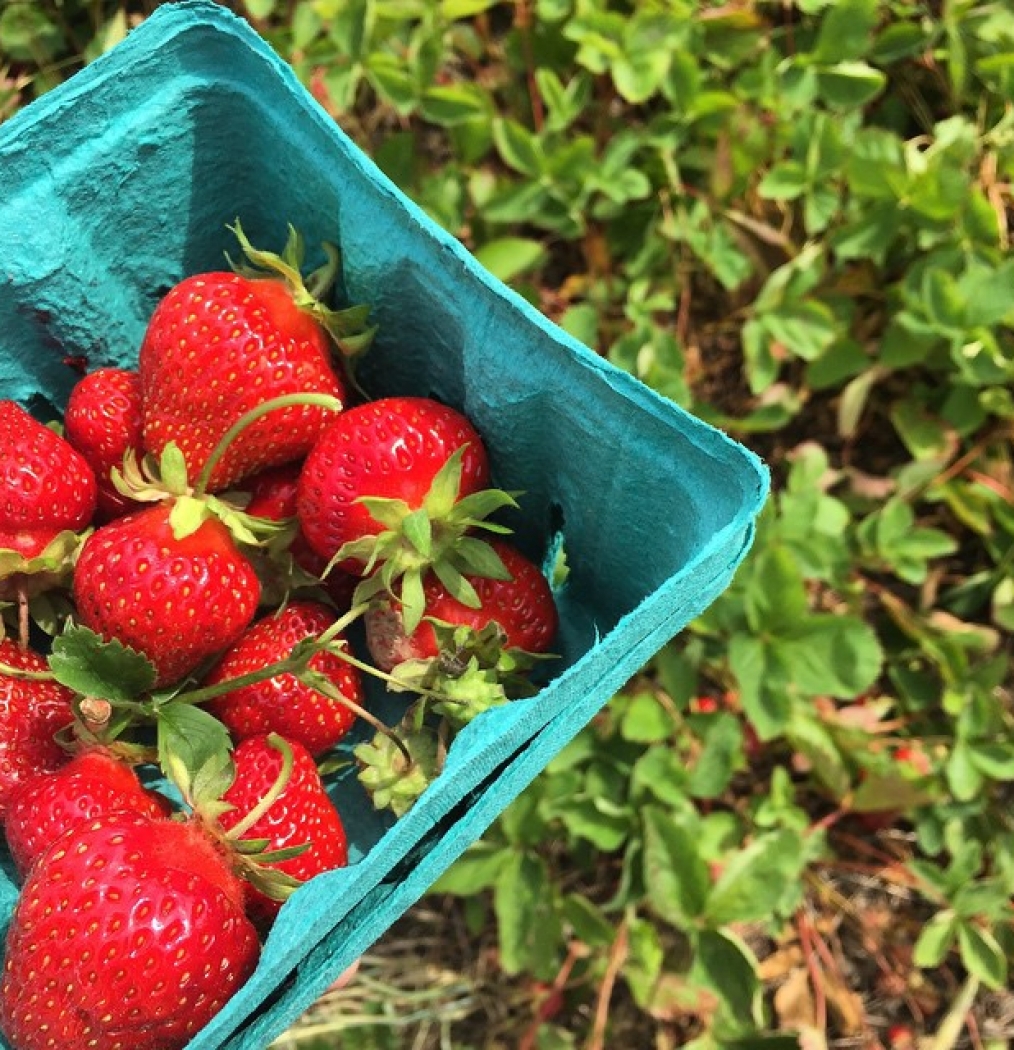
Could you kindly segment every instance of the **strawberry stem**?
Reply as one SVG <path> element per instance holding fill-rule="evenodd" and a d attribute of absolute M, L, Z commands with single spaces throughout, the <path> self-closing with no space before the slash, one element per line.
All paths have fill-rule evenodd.
<path fill-rule="evenodd" d="M 284 395 L 270 399 L 251 409 L 238 419 L 226 432 L 216 445 L 204 466 L 193 490 L 194 497 L 202 497 L 206 492 L 213 470 L 234 440 L 248 427 L 264 416 L 273 411 L 291 407 L 318 406 L 338 412 L 343 408 L 342 402 L 331 395 L 311 392 Z"/>
<path fill-rule="evenodd" d="M 298 677 L 304 672 L 315 655 L 329 646 L 337 636 L 366 611 L 366 605 L 354 606 L 319 635 L 315 637 L 309 637 L 302 643 L 298 643 L 286 658 L 258 669 L 215 684 L 186 691 L 171 697 L 171 701 L 192 704 L 201 704 L 238 689 L 265 681 L 284 674 L 292 674 Z"/>
<path fill-rule="evenodd" d="M 291 777 L 294 761 L 294 756 L 290 745 L 284 738 L 274 732 L 267 737 L 268 743 L 282 756 L 282 763 L 279 773 L 271 787 L 246 816 L 225 833 L 225 839 L 232 841 L 239 840 L 269 811 L 285 789 Z"/>
<path fill-rule="evenodd" d="M 8 677 L 30 681 L 56 681 L 56 677 L 52 672 L 46 671 L 34 671 L 17 668 L 7 664 L 0 662 L 0 674 Z"/>
<path fill-rule="evenodd" d="M 377 731 L 388 738 L 399 750 L 410 769 L 414 761 L 411 753 L 407 746 L 397 733 L 366 709 L 342 694 L 325 678 L 309 677 L 299 679 L 333 702 L 339 703 L 347 708 Z M 349 658 L 349 662 L 356 666 L 356 662 Z M 339 654 L 344 660 L 345 654 Z"/>

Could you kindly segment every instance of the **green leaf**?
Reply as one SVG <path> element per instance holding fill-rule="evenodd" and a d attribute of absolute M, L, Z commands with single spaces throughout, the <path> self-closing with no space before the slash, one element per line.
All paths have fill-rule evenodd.
<path fill-rule="evenodd" d="M 790 670 L 795 687 L 808 696 L 826 695 L 846 699 L 857 696 L 871 686 L 880 673 L 884 657 L 882 648 L 874 629 L 862 620 L 848 615 L 814 614 L 794 632 L 792 637 L 780 639 L 776 643 L 784 664 Z"/>
<path fill-rule="evenodd" d="M 493 123 L 493 136 L 496 147 L 503 160 L 512 168 L 521 174 L 536 177 L 541 174 L 545 166 L 545 158 L 541 144 L 536 136 L 515 120 L 511 118 L 497 117 Z"/>
<path fill-rule="evenodd" d="M 825 352 L 839 334 L 840 326 L 831 309 L 825 304 L 813 299 L 806 299 L 784 304 L 776 310 L 763 315 L 762 322 L 769 335 L 799 357 L 812 362 Z"/>
<path fill-rule="evenodd" d="M 0 17 L 0 52 L 10 59 L 42 66 L 56 57 L 65 47 L 63 36 L 58 27 L 37 3 L 13 3 L 6 6 Z"/>
<path fill-rule="evenodd" d="M 653 693 L 649 692 L 639 692 L 632 697 L 623 714 L 621 725 L 621 733 L 625 740 L 641 743 L 656 743 L 666 740 L 672 735 L 674 727 L 673 719 Z"/>
<path fill-rule="evenodd" d="M 129 702 L 141 698 L 154 688 L 157 675 L 155 667 L 145 655 L 124 645 L 117 640 L 106 641 L 93 631 L 79 626 L 71 626 L 54 639 L 49 660 L 50 668 L 58 681 L 80 695 L 118 702 Z"/>
<path fill-rule="evenodd" d="M 746 943 L 729 930 L 713 931 L 704 929 L 696 938 L 694 960 L 690 975 L 691 980 L 716 993 L 724 1005 L 728 1024 L 735 1029 L 754 1031 L 763 1025 L 762 988 L 757 969 L 757 960 Z"/>
<path fill-rule="evenodd" d="M 821 23 L 816 45 L 812 53 L 813 59 L 820 63 L 832 63 L 863 59 L 869 50 L 870 38 L 879 21 L 879 10 L 876 0 L 839 0 L 827 8 Z"/>
<path fill-rule="evenodd" d="M 744 848 L 732 854 L 712 890 L 707 902 L 705 917 L 713 927 L 739 922 L 752 922 L 771 918 L 779 913 L 788 889 L 800 890 L 800 878 L 807 859 L 801 836 L 794 831 L 781 830 L 760 836 Z"/>
<path fill-rule="evenodd" d="M 775 634 L 791 633 L 799 623 L 807 618 L 808 600 L 804 581 L 794 554 L 783 544 L 772 544 L 760 550 L 750 565 L 749 585 L 744 602 L 744 609 L 748 622 L 754 631 Z"/>
<path fill-rule="evenodd" d="M 955 943 L 957 928 L 957 919 L 952 911 L 940 911 L 930 919 L 919 934 L 913 950 L 913 961 L 917 967 L 927 969 L 936 969 L 941 965 Z"/>
<path fill-rule="evenodd" d="M 845 61 L 818 71 L 817 76 L 820 94 L 828 105 L 843 109 L 851 109 L 864 106 L 881 94 L 887 82 L 886 75 L 863 61 Z"/>
<path fill-rule="evenodd" d="M 470 18 L 492 8 L 499 0 L 440 0 L 440 12 L 442 17 L 447 20 L 454 20 Z"/>
<path fill-rule="evenodd" d="M 970 973 L 979 978 L 983 984 L 992 989 L 999 990 L 1005 988 L 1007 979 L 1007 961 L 1004 951 L 990 931 L 969 922 L 960 922 L 957 927 L 957 935 L 959 951 L 963 963 Z"/>
<path fill-rule="evenodd" d="M 794 200 L 805 192 L 809 184 L 809 179 L 803 165 L 797 161 L 790 160 L 778 163 L 768 170 L 758 186 L 758 192 L 761 197 L 778 200 Z"/>
<path fill-rule="evenodd" d="M 645 887 L 649 904 L 657 915 L 678 928 L 685 928 L 702 915 L 707 903 L 710 881 L 708 866 L 699 853 L 697 837 L 690 826 L 670 812 L 655 806 L 649 806 L 643 811 L 644 831 L 643 863 Z"/>
<path fill-rule="evenodd" d="M 224 757 L 231 751 L 232 743 L 229 733 L 225 726 L 204 708 L 183 702 L 167 702 L 156 708 L 157 732 L 157 744 L 160 764 L 165 775 L 176 784 L 186 798 L 191 796 L 195 783 L 199 783 L 205 769 L 220 769 Z"/>
<path fill-rule="evenodd" d="M 739 719 L 729 712 L 720 712 L 708 718 L 701 734 L 702 749 L 693 764 L 687 786 L 690 793 L 697 798 L 717 798 L 727 789 L 738 765 L 742 760 L 743 731 Z"/>
<path fill-rule="evenodd" d="M 738 683 L 743 707 L 750 721 L 762 739 L 770 739 L 783 731 L 791 716 L 792 698 L 789 691 L 786 667 L 776 647 L 753 635 L 737 633 L 731 637 L 728 647 L 729 663 Z"/>
<path fill-rule="evenodd" d="M 477 118 L 488 119 L 491 109 L 491 102 L 487 93 L 477 85 L 468 83 L 432 86 L 424 92 L 420 100 L 420 112 L 424 119 L 445 127 L 453 127 Z"/>
<path fill-rule="evenodd" d="M 525 853 L 512 854 L 496 879 L 494 890 L 494 903 L 499 935 L 499 961 L 504 973 L 511 975 L 527 972 L 539 979 L 550 980 L 554 976 L 561 929 L 559 914 L 556 909 L 556 895 L 544 862 L 541 858 Z"/>
<path fill-rule="evenodd" d="M 570 799 L 567 804 L 560 812 L 560 819 L 571 835 L 588 841 L 599 851 L 607 853 L 619 850 L 629 838 L 631 829 L 631 815 L 627 812 L 609 812 L 602 799 L 594 798 Z"/>
<path fill-rule="evenodd" d="M 542 242 L 520 237 L 505 237 L 487 243 L 477 250 L 475 254 L 476 259 L 495 276 L 503 281 L 508 282 L 521 274 L 539 268 L 547 257 L 547 251 Z"/>

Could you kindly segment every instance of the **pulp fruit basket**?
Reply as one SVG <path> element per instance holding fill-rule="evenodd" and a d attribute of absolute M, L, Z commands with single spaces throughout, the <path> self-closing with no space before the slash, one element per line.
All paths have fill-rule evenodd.
<path fill-rule="evenodd" d="M 360 375 L 373 396 L 408 393 L 434 396 L 466 412 L 488 443 L 496 485 L 520 493 L 521 511 L 511 523 L 522 548 L 548 563 L 563 546 L 570 572 L 556 593 L 562 624 L 550 678 L 536 696 L 484 713 L 454 740 L 445 771 L 406 816 L 392 822 L 375 813 L 351 774 L 332 785 L 352 843 L 350 866 L 309 881 L 284 906 L 253 977 L 190 1045 L 193 1050 L 261 1048 L 278 1036 L 437 879 L 627 679 L 723 591 L 752 540 L 754 522 L 768 490 L 766 469 L 748 450 L 666 401 L 565 334 L 495 279 L 378 171 L 305 91 L 291 71 L 245 23 L 214 3 L 187 1 L 163 6 L 113 50 L 0 127 L 0 339 L 0 396 L 17 399 L 47 418 L 57 415 L 76 376 L 64 358 L 85 355 L 90 366 L 134 363 L 144 327 L 159 297 L 183 275 L 221 268 L 232 238 L 225 226 L 239 216 L 254 243 L 280 247 L 290 222 L 312 243 L 333 240 L 342 248 L 344 297 L 371 306 L 380 331 Z M 7 876 L 0 883 L 0 916 L 8 917 L 18 889 Z M 373 696 L 380 714 L 393 714 L 391 697 Z"/>

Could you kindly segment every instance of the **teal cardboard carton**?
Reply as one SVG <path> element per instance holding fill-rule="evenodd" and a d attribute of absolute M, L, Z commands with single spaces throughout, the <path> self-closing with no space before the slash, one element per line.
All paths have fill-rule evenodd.
<path fill-rule="evenodd" d="M 388 181 L 312 99 L 288 68 L 245 23 L 214 3 L 195 1 L 163 5 L 119 46 L 0 127 L 0 395 L 56 414 L 76 377 L 63 358 L 84 354 L 91 366 L 134 363 L 147 319 L 160 296 L 183 275 L 220 268 L 231 239 L 225 225 L 239 216 L 254 243 L 280 247 L 290 222 L 313 244 L 332 239 L 342 249 L 344 292 L 350 302 L 369 303 L 380 330 L 361 375 L 372 395 L 412 393 L 436 396 L 467 413 L 488 442 L 497 486 L 523 494 L 515 525 L 520 545 L 539 559 L 564 546 L 570 572 L 557 595 L 562 625 L 551 679 L 535 697 L 485 713 L 455 739 L 445 771 L 406 816 L 394 823 L 375 814 L 351 774 L 332 786 L 352 842 L 351 865 L 304 885 L 283 908 L 252 979 L 190 1045 L 193 1050 L 253 1050 L 267 1046 L 414 902 L 624 683 L 725 588 L 752 540 L 754 521 L 767 493 L 767 472 L 755 456 L 577 343 L 491 276 Z M 18 890 L 0 877 L 0 918 L 6 921 Z M 391 697 L 374 696 L 378 711 L 393 711 Z"/>

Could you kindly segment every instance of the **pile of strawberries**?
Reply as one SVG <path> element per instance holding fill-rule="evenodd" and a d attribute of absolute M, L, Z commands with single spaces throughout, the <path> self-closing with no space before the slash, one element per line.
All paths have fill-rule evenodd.
<path fill-rule="evenodd" d="M 184 1046 L 249 977 L 281 904 L 303 881 L 347 862 L 346 832 L 322 771 L 354 723 L 373 726 L 351 753 L 376 807 L 403 814 L 436 775 L 454 732 L 479 712 L 531 690 L 529 671 L 552 646 L 558 622 L 551 590 L 540 569 L 515 548 L 497 514 L 516 505 L 514 497 L 492 487 L 483 439 L 463 414 L 428 397 L 369 398 L 355 383 L 351 361 L 370 346 L 369 309 L 324 306 L 339 263 L 331 245 L 324 266 L 304 278 L 302 240 L 292 231 L 281 255 L 255 250 L 235 224 L 245 261 L 231 270 L 187 277 L 168 293 L 151 316 L 135 369 L 98 368 L 75 381 L 61 425 L 45 425 L 14 401 L 0 401 L 0 815 L 21 892 L 8 930 L 0 992 L 0 1028 L 16 1050 L 168 1050 Z M 406 694 L 404 720 L 383 726 L 364 706 L 367 674 Z M 357 655 L 347 632 L 361 620 L 366 651 Z"/>

